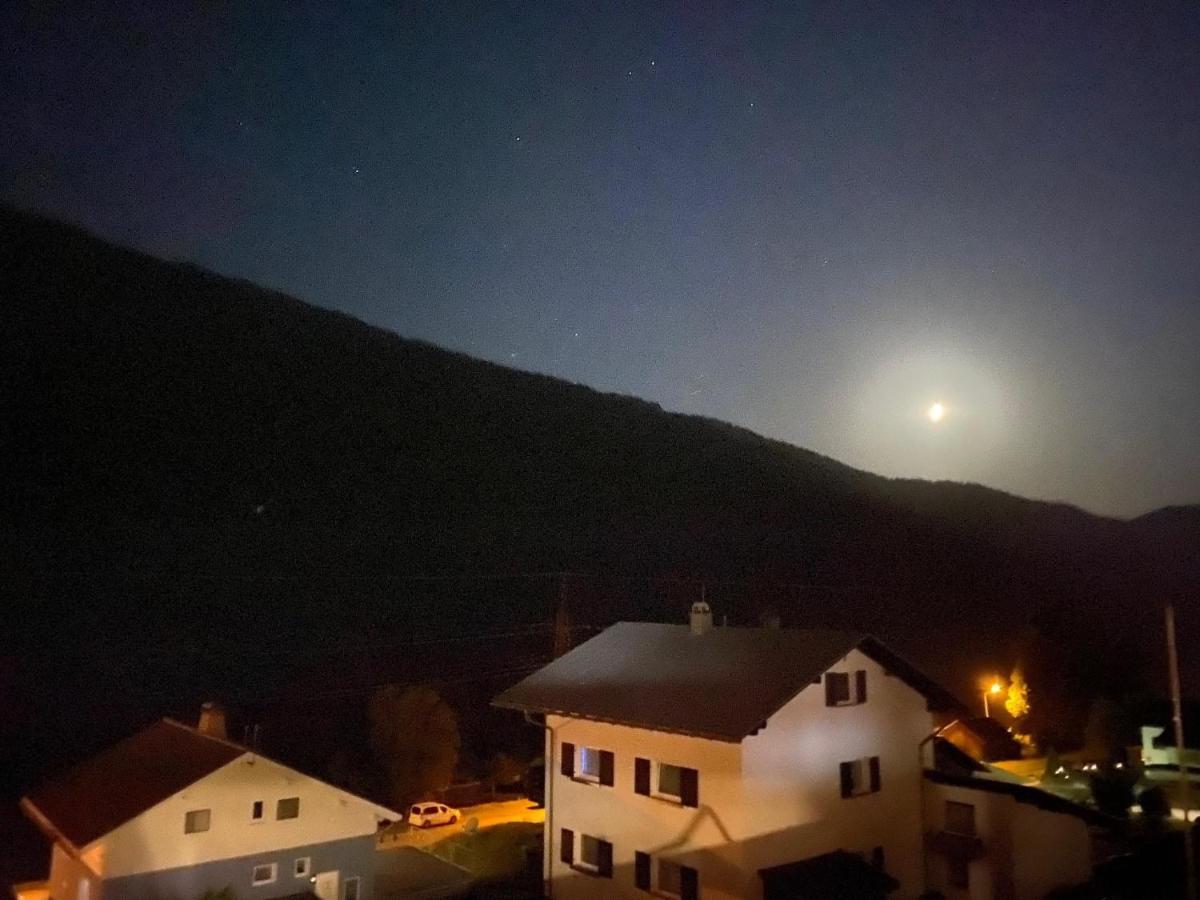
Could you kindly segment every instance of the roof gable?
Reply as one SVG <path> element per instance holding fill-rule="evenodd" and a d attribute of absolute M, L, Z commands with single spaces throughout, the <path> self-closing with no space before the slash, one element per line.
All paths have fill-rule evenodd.
<path fill-rule="evenodd" d="M 233 744 L 209 737 L 171 720 L 162 720 L 112 746 L 35 791 L 25 799 L 45 821 L 76 847 L 83 847 L 192 784 L 240 757 L 247 751 Z"/>
<path fill-rule="evenodd" d="M 858 648 L 934 702 L 954 699 L 866 634 L 840 631 L 722 627 L 696 635 L 686 626 L 625 622 L 612 626 L 496 697 L 495 705 L 610 722 L 739 743 L 850 651 Z"/>

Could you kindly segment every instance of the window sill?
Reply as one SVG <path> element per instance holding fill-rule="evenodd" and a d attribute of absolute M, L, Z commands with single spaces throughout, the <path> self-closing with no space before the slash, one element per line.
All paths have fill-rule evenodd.
<path fill-rule="evenodd" d="M 569 776 L 570 780 L 576 783 L 590 785 L 600 786 L 601 784 L 599 777 L 575 774 L 577 775 Z"/>
<path fill-rule="evenodd" d="M 581 863 L 573 863 L 568 865 L 571 870 L 596 878 L 611 878 L 611 875 L 604 875 L 597 867 L 591 866 Z"/>
<path fill-rule="evenodd" d="M 677 795 L 667 794 L 658 792 L 651 792 L 648 797 L 677 806 L 683 806 L 682 796 Z"/>

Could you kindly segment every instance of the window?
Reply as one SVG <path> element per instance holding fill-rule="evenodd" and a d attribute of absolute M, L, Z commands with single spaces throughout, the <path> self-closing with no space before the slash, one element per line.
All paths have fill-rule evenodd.
<path fill-rule="evenodd" d="M 637 852 L 635 856 L 635 883 L 638 888 L 660 896 L 682 900 L 698 900 L 698 871 L 694 868 L 685 866 L 671 860 L 654 857 L 647 853 Z"/>
<path fill-rule="evenodd" d="M 343 896 L 344 900 L 360 900 L 360 879 L 357 875 L 346 879 L 343 892 Z"/>
<path fill-rule="evenodd" d="M 682 771 L 681 767 L 660 762 L 657 767 L 657 781 L 655 793 L 677 799 L 682 796 Z"/>
<path fill-rule="evenodd" d="M 640 758 L 635 758 L 635 793 L 652 796 L 681 804 L 686 807 L 698 807 L 698 773 L 696 769 Z"/>
<path fill-rule="evenodd" d="M 264 805 L 263 801 L 259 800 L 253 802 L 251 815 L 252 821 L 260 821 L 263 819 L 264 809 Z"/>
<path fill-rule="evenodd" d="M 186 812 L 185 815 L 184 830 L 185 834 L 206 832 L 210 829 L 211 821 L 211 809 L 200 809 Z"/>
<path fill-rule="evenodd" d="M 963 857 L 947 857 L 948 879 L 950 886 L 958 889 L 969 890 L 970 884 L 969 871 L 969 861 Z"/>
<path fill-rule="evenodd" d="M 294 877 L 300 878 L 309 876 L 311 873 L 311 861 L 310 857 L 295 858 L 293 870 Z"/>
<path fill-rule="evenodd" d="M 840 777 L 841 797 L 846 798 L 877 792 L 881 789 L 881 783 L 879 757 L 870 757 L 840 763 Z"/>
<path fill-rule="evenodd" d="M 590 835 L 576 835 L 571 829 L 562 829 L 560 835 L 560 860 L 578 870 L 601 877 L 612 878 L 612 857 L 613 849 L 611 843 Z"/>
<path fill-rule="evenodd" d="M 945 801 L 945 830 L 952 833 L 972 837 L 976 835 L 974 814 L 975 810 L 973 805 L 954 801 Z"/>
<path fill-rule="evenodd" d="M 574 780 L 609 786 L 614 786 L 615 757 L 612 752 L 591 747 L 577 746 L 571 743 L 565 742 L 561 745 L 561 774 Z"/>
<path fill-rule="evenodd" d="M 296 797 L 281 799 L 277 801 L 276 816 L 276 820 L 293 819 L 298 818 L 300 800 Z"/>
<path fill-rule="evenodd" d="M 849 673 L 828 672 L 825 676 L 826 690 L 826 706 L 837 706 L 858 705 L 866 702 L 867 698 L 866 670 L 859 670 L 853 673 L 853 681 Z"/>
<path fill-rule="evenodd" d="M 277 874 L 277 866 L 274 862 L 255 866 L 252 871 L 252 884 L 256 886 L 272 883 L 276 880 Z"/>

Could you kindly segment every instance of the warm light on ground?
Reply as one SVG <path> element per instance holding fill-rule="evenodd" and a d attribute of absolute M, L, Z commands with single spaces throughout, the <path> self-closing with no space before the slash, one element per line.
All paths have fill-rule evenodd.
<path fill-rule="evenodd" d="M 931 405 L 927 411 L 927 415 L 931 422 L 938 423 L 944 418 L 946 411 L 944 405 L 940 402 L 936 402 Z"/>

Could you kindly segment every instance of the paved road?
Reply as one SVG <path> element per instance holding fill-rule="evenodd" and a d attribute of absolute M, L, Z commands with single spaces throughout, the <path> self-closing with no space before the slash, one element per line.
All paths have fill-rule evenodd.
<path fill-rule="evenodd" d="M 426 847 L 462 831 L 474 819 L 478 828 L 483 829 L 510 822 L 541 823 L 544 819 L 544 809 L 536 807 L 526 797 L 514 800 L 500 801 L 462 808 L 459 822 L 452 825 L 446 825 L 429 828 L 413 828 L 404 823 L 391 826 L 378 837 L 378 849 L 389 849 L 403 847 Z"/>

